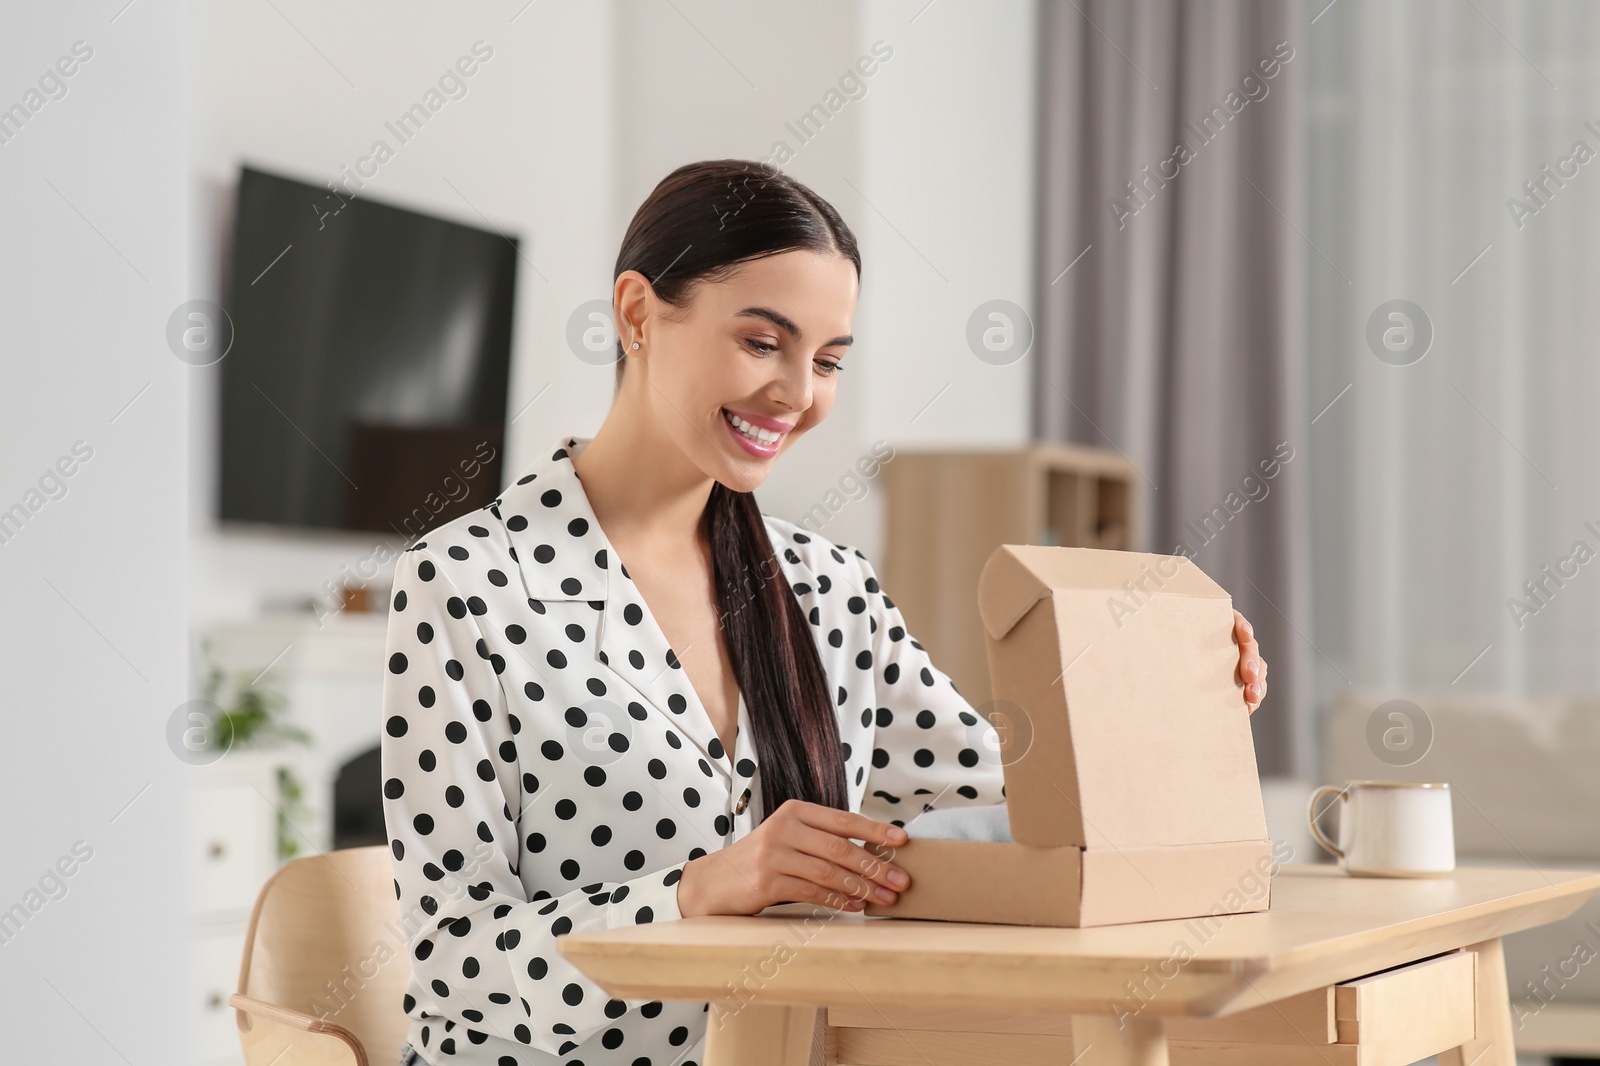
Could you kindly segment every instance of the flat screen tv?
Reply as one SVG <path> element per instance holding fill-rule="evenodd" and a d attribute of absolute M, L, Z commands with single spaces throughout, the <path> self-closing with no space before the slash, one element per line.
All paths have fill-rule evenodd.
<path fill-rule="evenodd" d="M 498 491 L 505 427 L 517 251 L 514 238 L 356 196 L 353 200 L 319 187 L 245 166 L 239 180 L 226 308 L 233 322 L 233 343 L 221 363 L 220 440 L 220 517 L 223 521 L 393 533 L 407 539 L 493 499 Z"/>

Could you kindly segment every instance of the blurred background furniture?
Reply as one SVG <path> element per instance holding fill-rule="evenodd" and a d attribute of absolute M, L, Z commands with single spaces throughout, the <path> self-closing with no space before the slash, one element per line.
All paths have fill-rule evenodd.
<path fill-rule="evenodd" d="M 1600 700 L 1590 697 L 1519 698 L 1467 692 L 1379 692 L 1350 689 L 1337 700 L 1323 721 L 1324 778 L 1329 784 L 1361 779 L 1450 782 L 1459 862 L 1473 865 L 1600 869 Z M 1505 937 L 1504 945 L 1518 1053 L 1600 1059 L 1600 901 L 1591 899 L 1567 919 Z M 1368 741 L 1374 714 L 1392 700 L 1404 700 L 1422 713 L 1394 703 L 1378 716 L 1382 726 L 1409 724 L 1389 718 L 1391 713 L 1408 713 L 1420 748 L 1399 757 Z M 1394 762 L 1416 757 L 1408 766 Z"/>
<path fill-rule="evenodd" d="M 263 614 L 257 618 L 216 624 L 208 630 L 215 660 L 230 673 L 261 677 L 261 684 L 271 684 L 285 695 L 284 721 L 310 735 L 310 745 L 286 750 L 281 757 L 303 783 L 303 813 L 296 815 L 288 831 L 302 850 L 320 851 L 387 842 L 382 818 L 378 751 L 388 604 L 388 582 L 375 583 L 375 611 L 347 610 L 318 620 L 308 613 Z"/>
<path fill-rule="evenodd" d="M 387 847 L 371 846 L 304 857 L 288 863 L 262 887 L 251 920 L 236 993 L 230 997 L 247 1066 L 266 1066 L 288 1062 L 384 1066 L 397 1060 L 409 1025 L 401 1004 L 409 971 L 409 956 L 393 889 L 391 862 Z"/>
<path fill-rule="evenodd" d="M 347 611 L 316 622 L 310 615 L 281 614 L 214 626 L 209 632 L 214 662 L 227 673 L 271 686 L 284 695 L 284 721 L 309 735 L 310 743 L 231 751 L 211 765 L 194 767 L 194 786 L 186 796 L 184 844 L 189 893 L 189 987 L 190 1061 L 198 1066 L 238 1066 L 238 1035 L 227 1006 L 246 941 L 251 910 L 263 885 L 285 861 L 299 855 L 385 843 L 378 752 L 385 612 Z"/>
<path fill-rule="evenodd" d="M 1132 482 L 1137 474 L 1131 463 L 1114 451 L 1073 445 L 1037 444 L 1025 448 L 951 451 L 898 451 L 882 472 L 887 491 L 886 540 L 880 556 L 882 584 L 905 615 L 907 627 L 974 706 L 989 700 L 987 652 L 977 605 L 977 584 L 983 565 L 998 545 L 1011 543 L 1128 549 L 1139 542 L 1139 517 Z"/>
<path fill-rule="evenodd" d="M 277 867 L 278 816 L 274 807 L 280 753 L 235 751 L 209 766 L 197 767 L 193 786 L 186 797 L 184 847 L 189 925 L 188 954 L 191 978 L 186 998 L 192 1062 L 206 1066 L 235 1066 L 239 1062 L 237 1036 L 227 1001 L 238 977 L 239 960 L 244 950 L 252 907 L 262 886 Z"/>

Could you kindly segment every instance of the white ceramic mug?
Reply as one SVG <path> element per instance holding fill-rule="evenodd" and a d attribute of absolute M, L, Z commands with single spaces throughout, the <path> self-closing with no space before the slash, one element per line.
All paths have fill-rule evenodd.
<path fill-rule="evenodd" d="M 1323 786 L 1311 796 L 1306 812 L 1311 831 L 1322 847 L 1337 858 L 1343 871 L 1354 876 L 1409 877 L 1437 877 L 1449 874 L 1455 867 L 1455 856 L 1451 794 L 1448 783 L 1417 783 L 1382 781 L 1352 781 L 1343 786 Z M 1341 805 L 1337 845 L 1326 837 L 1318 823 L 1320 800 L 1327 795 L 1336 795 Z"/>

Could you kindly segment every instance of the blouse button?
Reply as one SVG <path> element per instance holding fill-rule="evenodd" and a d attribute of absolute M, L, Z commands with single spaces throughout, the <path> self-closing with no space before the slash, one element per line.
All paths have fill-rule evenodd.
<path fill-rule="evenodd" d="M 746 787 L 738 799 L 734 808 L 735 815 L 743 813 L 746 810 L 751 793 L 750 788 Z"/>

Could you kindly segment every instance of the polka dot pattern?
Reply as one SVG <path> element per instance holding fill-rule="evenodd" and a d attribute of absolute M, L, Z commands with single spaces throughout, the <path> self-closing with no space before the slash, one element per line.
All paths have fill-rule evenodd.
<path fill-rule="evenodd" d="M 555 942 L 565 934 L 680 919 L 676 890 L 684 863 L 741 839 L 762 820 L 761 768 L 743 698 L 732 752 L 726 749 L 637 587 L 612 555 L 570 460 L 589 438 L 564 437 L 492 503 L 430 531 L 397 560 L 385 658 L 382 746 L 384 811 L 412 970 L 405 997 L 410 1042 L 425 1061 L 528 1066 L 699 1066 L 708 1005 L 613 998 L 560 955 Z M 914 639 L 862 553 L 767 515 L 767 533 L 813 633 L 834 695 L 852 810 L 901 825 L 926 808 L 1003 803 L 1002 775 L 994 757 L 974 751 L 978 715 Z"/>

